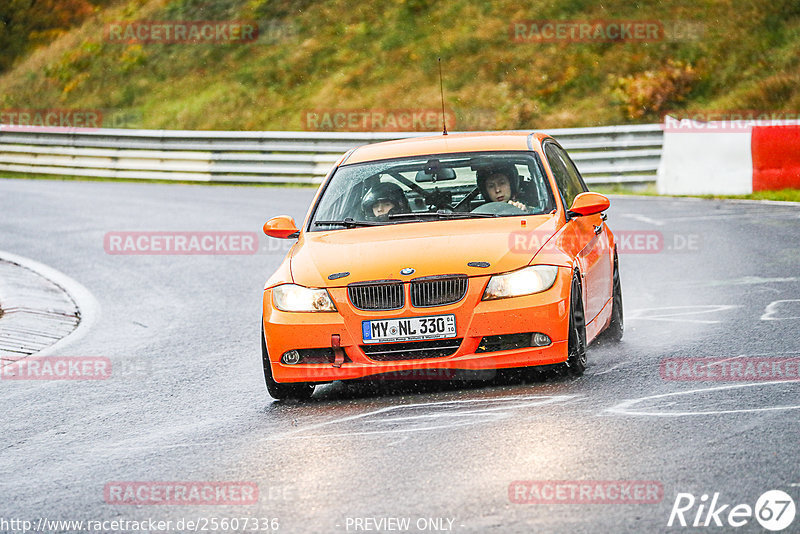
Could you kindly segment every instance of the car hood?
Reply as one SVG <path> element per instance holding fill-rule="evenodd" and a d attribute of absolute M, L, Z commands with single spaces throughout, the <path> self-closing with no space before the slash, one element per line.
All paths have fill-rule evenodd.
<path fill-rule="evenodd" d="M 556 231 L 558 220 L 553 214 L 537 216 L 419 222 L 318 232 L 304 232 L 291 253 L 291 271 L 294 282 L 308 287 L 340 287 L 355 282 L 389 279 L 410 279 L 427 276 L 449 274 L 463 274 L 477 276 L 509 271 L 528 265 L 538 249 Z M 468 262 L 487 262 L 489 267 L 470 267 Z M 400 269 L 414 268 L 413 275 L 401 276 Z M 346 272 L 350 274 L 332 281 L 329 275 Z M 518 235 L 536 237 L 520 241 Z M 517 243 L 525 243 L 521 248 Z"/>

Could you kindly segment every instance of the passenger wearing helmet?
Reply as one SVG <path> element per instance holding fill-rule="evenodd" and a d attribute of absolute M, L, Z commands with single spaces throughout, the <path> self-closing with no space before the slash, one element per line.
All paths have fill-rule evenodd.
<path fill-rule="evenodd" d="M 484 199 L 488 202 L 505 202 L 525 211 L 529 209 L 524 203 L 517 200 L 519 176 L 517 172 L 516 167 L 512 164 L 500 164 L 489 167 L 486 167 L 478 170 L 476 174 L 477 185 Z"/>
<path fill-rule="evenodd" d="M 409 203 L 402 190 L 398 185 L 384 182 L 373 186 L 366 194 L 362 202 L 362 208 L 367 220 L 387 220 L 389 215 L 399 213 L 410 213 Z"/>

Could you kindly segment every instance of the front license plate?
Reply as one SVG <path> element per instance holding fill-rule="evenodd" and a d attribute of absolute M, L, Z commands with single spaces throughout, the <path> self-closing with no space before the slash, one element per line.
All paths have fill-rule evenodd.
<path fill-rule="evenodd" d="M 382 343 L 389 342 L 451 338 L 456 336 L 455 314 L 445 315 L 362 321 L 363 343 Z"/>

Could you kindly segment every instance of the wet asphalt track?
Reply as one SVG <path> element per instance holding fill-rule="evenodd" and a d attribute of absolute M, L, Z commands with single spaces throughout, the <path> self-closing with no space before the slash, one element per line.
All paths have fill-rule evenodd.
<path fill-rule="evenodd" d="M 420 519 L 443 518 L 442 523 L 425 523 L 461 532 L 647 532 L 723 530 L 666 528 L 676 494 L 720 492 L 721 503 L 753 505 L 763 491 L 780 488 L 800 503 L 798 382 L 681 382 L 661 379 L 661 359 L 687 357 L 800 356 L 800 207 L 674 199 L 613 198 L 608 221 L 614 231 L 661 231 L 663 250 L 620 254 L 626 318 L 626 337 L 620 346 L 592 346 L 586 376 L 573 380 L 550 373 L 522 378 L 501 376 L 489 385 L 324 386 L 305 404 L 274 403 L 263 387 L 258 337 L 262 283 L 281 260 L 286 247 L 269 246 L 259 228 L 270 215 L 289 214 L 301 220 L 313 195 L 312 189 L 227 187 L 118 183 L 0 180 L 0 248 L 50 265 L 90 288 L 100 305 L 98 321 L 86 336 L 62 349 L 62 356 L 108 356 L 114 365 L 113 378 L 101 381 L 1 381 L 0 518 L 85 520 L 120 519 L 278 518 L 281 532 L 355 532 L 355 519 L 410 518 L 413 533 Z M 102 240 L 107 232 L 137 230 L 256 231 L 262 241 L 261 254 L 238 256 L 138 256 L 105 254 Z M 244 506 L 125 506 L 104 503 L 103 486 L 112 481 L 250 481 L 259 484 L 259 504 Z M 578 480 L 653 480 L 663 485 L 664 499 L 656 504 L 518 504 L 509 500 L 509 484 L 519 480 Z M 753 518 L 737 532 L 763 531 Z M 785 532 L 800 532 L 800 516 Z"/>

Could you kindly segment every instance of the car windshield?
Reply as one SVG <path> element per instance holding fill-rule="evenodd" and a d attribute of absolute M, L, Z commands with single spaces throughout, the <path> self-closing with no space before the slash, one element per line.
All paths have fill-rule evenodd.
<path fill-rule="evenodd" d="M 318 202 L 308 229 L 312 231 L 459 218 L 500 217 L 550 213 L 555 207 L 553 197 L 537 154 L 533 152 L 487 152 L 481 153 L 430 155 L 341 166 L 330 180 Z"/>

